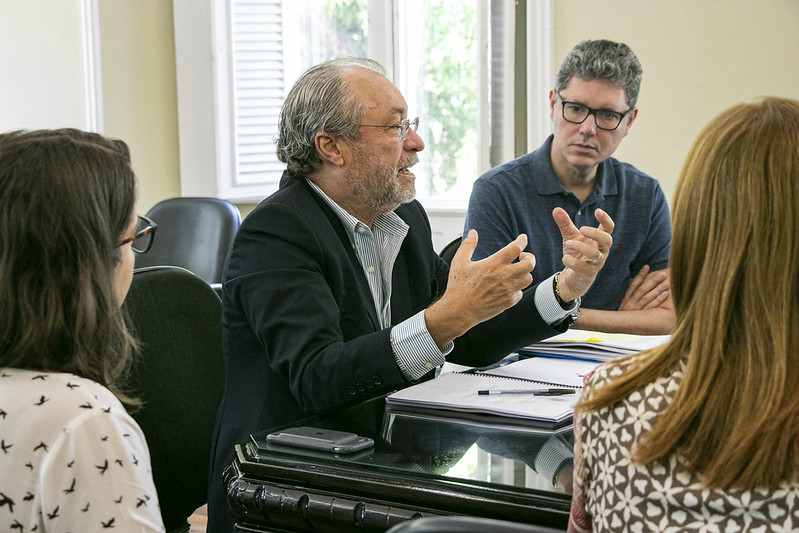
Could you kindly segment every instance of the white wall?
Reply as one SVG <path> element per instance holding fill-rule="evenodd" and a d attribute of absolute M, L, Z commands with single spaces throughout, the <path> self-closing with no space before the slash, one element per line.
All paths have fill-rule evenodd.
<path fill-rule="evenodd" d="M 79 0 L 3 0 L 0 4 L 0 65 L 3 81 L 0 85 L 0 130 L 51 128 L 70 126 L 86 129 L 100 128 L 99 103 L 83 95 L 92 94 L 95 81 L 94 60 L 86 46 L 93 35 L 91 15 L 87 2 Z"/>

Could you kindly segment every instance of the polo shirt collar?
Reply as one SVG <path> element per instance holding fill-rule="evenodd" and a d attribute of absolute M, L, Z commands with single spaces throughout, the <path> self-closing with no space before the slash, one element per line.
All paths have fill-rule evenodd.
<path fill-rule="evenodd" d="M 537 190 L 541 196 L 562 194 L 565 190 L 556 175 L 552 165 L 550 153 L 554 135 L 550 135 L 541 147 L 531 153 L 530 165 Z M 618 184 L 609 158 L 598 165 L 597 171 L 597 179 L 592 196 L 597 193 L 604 197 L 618 194 Z"/>

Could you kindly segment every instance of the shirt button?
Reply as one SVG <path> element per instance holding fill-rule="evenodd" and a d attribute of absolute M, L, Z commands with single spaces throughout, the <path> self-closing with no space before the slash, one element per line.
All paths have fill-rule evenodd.
<path fill-rule="evenodd" d="M 362 234 L 365 232 L 365 228 L 361 227 L 359 227 L 358 226 L 357 231 Z"/>
<path fill-rule="evenodd" d="M 577 215 L 582 215 L 582 210 L 578 210 Z"/>
<path fill-rule="evenodd" d="M 367 266 L 367 272 L 371 274 L 374 273 L 374 269 L 375 270 L 373 266 L 369 266 L 368 268 Z"/>
<path fill-rule="evenodd" d="M 432 363 L 428 362 L 426 362 L 424 366 L 425 366 L 426 369 L 430 370 L 435 367 L 434 366 Z"/>

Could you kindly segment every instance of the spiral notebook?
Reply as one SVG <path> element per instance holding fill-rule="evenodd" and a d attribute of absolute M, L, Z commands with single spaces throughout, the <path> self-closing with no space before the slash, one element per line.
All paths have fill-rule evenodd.
<path fill-rule="evenodd" d="M 446 373 L 434 379 L 394 392 L 386 398 L 387 404 L 407 407 L 441 409 L 465 414 L 478 413 L 525 419 L 548 425 L 557 426 L 570 420 L 582 388 L 583 376 L 596 366 L 596 362 L 542 358 L 531 358 L 517 361 L 508 365 L 482 372 L 475 371 Z M 533 391 L 541 393 L 554 388 L 574 390 L 573 394 L 537 395 Z M 524 391 L 520 393 L 499 393 L 503 391 Z"/>

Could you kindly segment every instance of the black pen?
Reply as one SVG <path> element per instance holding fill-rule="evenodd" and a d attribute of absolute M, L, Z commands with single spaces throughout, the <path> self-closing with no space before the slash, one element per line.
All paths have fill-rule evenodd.
<path fill-rule="evenodd" d="M 572 394 L 576 392 L 575 389 L 565 388 L 550 388 L 548 389 L 502 389 L 478 390 L 478 395 L 518 394 L 529 394 L 541 396 L 555 396 L 559 395 Z"/>

